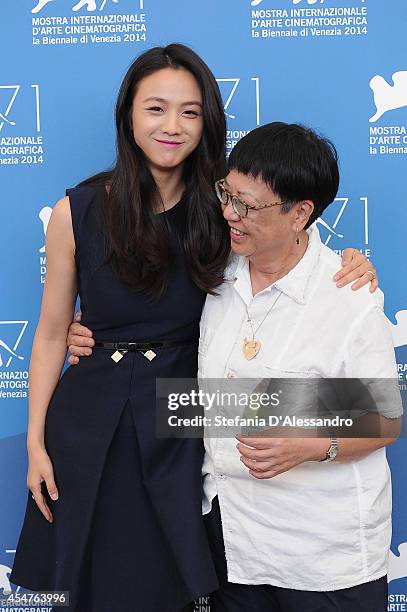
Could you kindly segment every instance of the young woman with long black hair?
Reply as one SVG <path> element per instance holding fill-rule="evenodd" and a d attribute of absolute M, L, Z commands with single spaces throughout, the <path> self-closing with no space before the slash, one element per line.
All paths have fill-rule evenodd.
<path fill-rule="evenodd" d="M 189 48 L 175 44 L 146 51 L 132 64 L 122 84 L 116 108 L 117 162 L 113 171 L 100 174 L 72 189 L 55 206 L 47 233 L 47 274 L 39 324 L 35 335 L 30 370 L 30 408 L 28 432 L 29 471 L 27 508 L 11 577 L 12 582 L 34 590 L 69 590 L 70 600 L 68 610 L 78 612 L 110 612 L 133 609 L 142 612 L 174 612 L 193 605 L 193 599 L 218 588 L 201 515 L 201 486 L 202 442 L 195 439 L 158 439 L 155 434 L 155 378 L 196 376 L 199 322 L 205 296 L 221 284 L 230 246 L 228 226 L 224 223 L 213 184 L 225 174 L 225 118 L 217 82 L 205 63 Z M 59 380 L 66 353 L 66 337 L 78 293 L 81 301 L 82 322 L 92 330 L 95 343 L 92 357 L 67 370 Z M 349 268 L 357 268 L 350 276 L 360 277 L 372 265 L 356 266 L 361 261 L 356 256 Z"/>

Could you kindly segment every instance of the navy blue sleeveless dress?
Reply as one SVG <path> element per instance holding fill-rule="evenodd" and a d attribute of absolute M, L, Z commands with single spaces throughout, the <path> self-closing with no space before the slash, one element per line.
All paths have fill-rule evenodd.
<path fill-rule="evenodd" d="M 50 525 L 38 509 L 29 491 L 25 516 L 10 578 L 13 583 L 34 590 L 62 590 L 70 592 L 70 607 L 55 609 L 76 612 L 176 612 L 199 596 L 215 590 L 218 586 L 201 514 L 201 467 L 203 455 L 202 441 L 195 439 L 158 439 L 155 430 L 155 377 L 195 377 L 197 368 L 197 342 L 187 345 L 159 349 L 151 362 L 139 352 L 128 352 L 117 364 L 111 359 L 112 351 L 95 348 L 91 357 L 80 358 L 80 364 L 68 368 L 60 379 L 48 409 L 45 425 L 45 444 L 53 465 L 60 500 L 51 501 L 43 482 L 43 491 L 55 519 Z M 109 266 L 105 264 L 105 239 L 100 217 L 103 186 L 87 185 L 68 190 L 76 248 L 76 258 L 83 323 L 93 331 L 95 340 L 113 341 L 172 340 L 198 335 L 200 317 L 205 296 L 188 277 L 181 239 L 186 220 L 187 202 L 181 200 L 175 207 L 161 214 L 175 245 L 176 259 L 167 291 L 157 302 L 151 302 L 144 293 L 134 291 L 118 280 Z"/>

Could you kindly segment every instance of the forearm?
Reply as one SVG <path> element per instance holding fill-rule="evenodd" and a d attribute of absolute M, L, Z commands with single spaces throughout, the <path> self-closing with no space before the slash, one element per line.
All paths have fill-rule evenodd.
<path fill-rule="evenodd" d="M 371 452 L 395 442 L 399 435 L 401 430 L 402 418 L 388 418 L 373 412 L 356 419 L 353 428 L 353 437 L 348 436 L 344 438 L 339 435 L 339 451 L 337 457 L 337 461 L 346 461 L 360 458 Z M 357 437 L 360 432 L 363 437 Z"/>
<path fill-rule="evenodd" d="M 367 438 L 341 438 L 338 442 L 339 449 L 337 457 L 335 461 L 344 462 L 361 458 L 372 452 L 395 442 L 398 436 L 391 438 L 375 438 L 371 439 Z"/>
<path fill-rule="evenodd" d="M 65 335 L 51 339 L 37 333 L 34 340 L 30 364 L 29 383 L 29 417 L 27 439 L 27 445 L 29 449 L 34 447 L 44 445 L 44 428 L 46 415 L 51 398 L 60 377 L 66 356 L 66 344 Z"/>
<path fill-rule="evenodd" d="M 375 415 L 376 419 L 376 432 L 378 432 L 377 423 L 380 428 L 380 437 L 342 437 L 337 434 L 338 444 L 338 453 L 335 461 L 340 462 L 344 462 L 358 459 L 378 449 L 393 443 L 397 440 L 401 430 L 401 418 L 397 418 L 391 419 Z M 314 460 L 319 461 L 323 460 L 330 445 L 330 438 L 325 438 L 321 439 L 313 439 L 315 453 Z M 359 431 L 364 431 L 359 427 Z M 363 416 L 360 420 L 364 420 Z"/>

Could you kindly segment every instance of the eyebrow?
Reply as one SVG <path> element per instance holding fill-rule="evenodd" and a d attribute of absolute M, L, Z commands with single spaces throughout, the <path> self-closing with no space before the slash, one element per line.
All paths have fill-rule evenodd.
<path fill-rule="evenodd" d="M 244 191 L 237 191 L 237 194 L 242 195 L 249 196 L 255 200 L 257 202 L 259 202 L 255 195 L 253 193 Z M 230 188 L 230 186 L 226 179 L 225 178 L 224 182 L 226 186 Z"/>
<path fill-rule="evenodd" d="M 149 101 L 155 101 L 163 103 L 168 103 L 168 100 L 162 99 L 164 98 L 156 97 L 152 96 L 152 97 L 147 98 L 142 102 L 145 103 Z M 196 105 L 202 108 L 202 103 L 198 101 L 187 101 L 182 103 L 181 106 L 185 106 Z"/>

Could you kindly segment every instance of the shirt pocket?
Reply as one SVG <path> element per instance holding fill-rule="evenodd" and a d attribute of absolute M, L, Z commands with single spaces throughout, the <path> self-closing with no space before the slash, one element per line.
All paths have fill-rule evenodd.
<path fill-rule="evenodd" d="M 320 373 L 310 370 L 286 369 L 269 364 L 263 364 L 263 373 L 267 381 L 269 393 L 279 397 L 279 403 L 276 412 L 282 420 L 286 417 L 309 418 L 317 418 L 319 415 L 318 391 L 320 378 Z"/>

